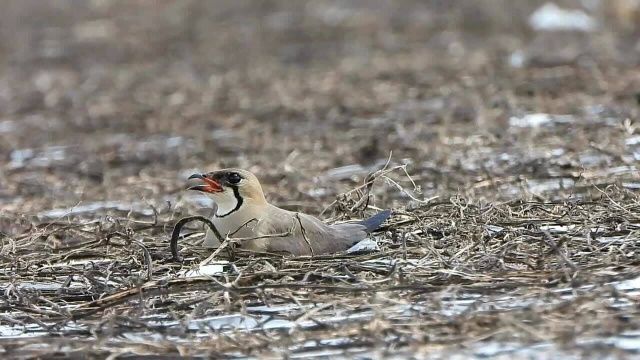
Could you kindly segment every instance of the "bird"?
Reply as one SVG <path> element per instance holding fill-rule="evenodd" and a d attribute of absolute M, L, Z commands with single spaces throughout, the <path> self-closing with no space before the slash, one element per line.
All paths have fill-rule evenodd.
<path fill-rule="evenodd" d="M 365 238 L 379 227 L 391 214 L 391 210 L 384 210 L 369 218 L 362 220 L 351 221 L 330 225 L 311 215 L 283 209 L 271 204 L 266 199 L 261 184 L 255 175 L 248 171 L 234 168 L 228 168 L 205 173 L 192 174 L 189 179 L 200 179 L 204 184 L 189 187 L 188 190 L 200 191 L 211 197 L 217 206 L 211 220 L 222 237 L 241 239 L 240 248 L 255 252 L 282 252 L 297 256 L 335 253 L 346 250 Z M 213 248 L 219 247 L 221 243 L 212 231 L 207 230 L 203 246 Z"/>

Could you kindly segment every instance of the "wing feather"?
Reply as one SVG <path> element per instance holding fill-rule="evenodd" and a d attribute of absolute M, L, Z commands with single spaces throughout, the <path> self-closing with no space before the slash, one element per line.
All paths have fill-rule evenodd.
<path fill-rule="evenodd" d="M 258 236 L 283 233 L 293 230 L 292 234 L 288 236 L 256 240 L 247 246 L 255 250 L 275 252 L 285 251 L 295 255 L 308 255 L 315 254 L 333 253 L 346 250 L 353 245 L 367 236 L 367 229 L 365 225 L 355 222 L 329 225 L 310 215 L 278 209 L 270 212 L 270 216 L 259 223 L 254 231 Z"/>

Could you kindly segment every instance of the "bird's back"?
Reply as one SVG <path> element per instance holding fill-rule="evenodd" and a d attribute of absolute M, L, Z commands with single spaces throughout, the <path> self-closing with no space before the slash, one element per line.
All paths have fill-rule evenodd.
<path fill-rule="evenodd" d="M 244 242 L 241 247 L 256 251 L 288 252 L 294 255 L 313 255 L 344 251 L 365 238 L 373 229 L 369 229 L 373 224 L 362 221 L 347 222 L 333 225 L 328 225 L 315 217 L 306 214 L 293 212 L 278 208 L 274 206 L 272 210 L 268 212 L 269 216 L 258 223 L 254 231 L 256 236 L 271 234 L 283 234 L 291 232 L 289 236 L 266 238 Z M 377 222 L 376 229 L 390 214 L 386 213 L 384 217 L 370 218 Z"/>

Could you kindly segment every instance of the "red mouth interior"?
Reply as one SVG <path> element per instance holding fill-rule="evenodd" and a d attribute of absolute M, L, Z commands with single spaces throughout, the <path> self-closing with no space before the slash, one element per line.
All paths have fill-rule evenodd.
<path fill-rule="evenodd" d="M 214 193 L 222 192 L 223 190 L 222 186 L 217 182 L 214 180 L 207 178 L 203 178 L 202 181 L 206 183 L 206 187 L 201 190 Z"/>

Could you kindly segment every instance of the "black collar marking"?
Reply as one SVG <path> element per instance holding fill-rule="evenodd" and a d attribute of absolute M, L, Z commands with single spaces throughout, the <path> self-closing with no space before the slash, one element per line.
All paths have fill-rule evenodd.
<path fill-rule="evenodd" d="M 227 213 L 226 214 L 218 215 L 216 211 L 215 217 L 219 218 L 223 218 L 230 215 L 235 212 L 241 207 L 243 203 L 243 199 L 241 195 L 239 194 L 239 190 L 237 186 L 229 186 L 233 189 L 233 193 L 237 203 L 235 207 Z"/>

